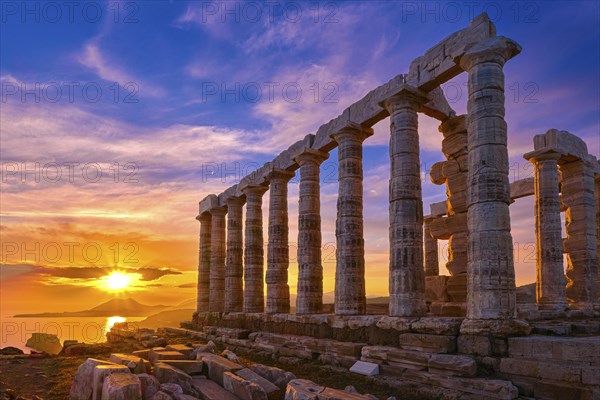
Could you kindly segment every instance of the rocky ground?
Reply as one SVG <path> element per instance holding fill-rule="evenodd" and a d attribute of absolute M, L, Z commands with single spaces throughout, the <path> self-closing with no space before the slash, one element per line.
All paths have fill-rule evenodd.
<path fill-rule="evenodd" d="M 27 355 L 20 354 L 0 355 L 0 400 L 64 400 L 69 398 L 69 392 L 78 367 L 90 357 L 107 361 L 112 353 L 128 353 L 145 348 L 139 340 L 116 340 L 105 344 L 90 345 L 78 344 L 69 346 L 58 355 L 42 353 Z M 274 359 L 263 354 L 257 354 L 236 349 L 237 357 L 244 366 L 250 366 L 257 363 L 277 367 L 293 373 L 297 378 L 307 379 L 316 382 L 320 385 L 343 390 L 352 385 L 358 393 L 369 393 L 375 398 L 386 399 L 392 394 L 397 394 L 399 390 L 381 381 L 351 373 L 347 369 L 328 366 L 316 361 L 308 362 L 295 359 Z M 190 344 L 188 337 L 163 332 L 157 343 L 144 343 L 150 347 L 162 344 Z M 220 354 L 225 348 L 217 345 L 216 353 Z"/>

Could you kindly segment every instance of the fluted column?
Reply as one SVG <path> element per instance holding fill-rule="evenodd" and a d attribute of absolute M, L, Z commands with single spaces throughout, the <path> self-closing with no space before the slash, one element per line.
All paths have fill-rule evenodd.
<path fill-rule="evenodd" d="M 590 160 L 578 160 L 570 162 L 561 162 L 560 167 L 562 174 L 562 199 L 567 208 L 565 213 L 566 235 L 564 246 L 567 256 L 566 278 L 567 276 L 566 294 L 569 301 L 573 303 L 571 307 L 586 311 L 591 311 L 592 307 L 598 303 L 598 261 L 596 229 L 598 223 L 596 219 L 594 171 L 595 167 Z"/>
<path fill-rule="evenodd" d="M 389 270 L 390 278 L 389 282 L 390 294 L 389 315 L 394 316 L 418 316 L 426 313 L 425 292 L 425 275 L 423 265 L 423 209 L 419 150 L 418 117 L 417 112 L 428 99 L 425 94 L 413 88 L 406 87 L 402 92 L 386 100 L 383 105 L 390 114 L 390 156 L 391 166 L 389 188 L 389 213 L 390 265 Z"/>
<path fill-rule="evenodd" d="M 217 207 L 210 210 L 211 216 L 211 246 L 210 269 L 209 312 L 224 312 L 225 282 L 225 215 L 227 211 L 227 207 Z"/>
<path fill-rule="evenodd" d="M 535 196 L 535 224 L 537 256 L 537 263 L 536 298 L 540 311 L 563 312 L 567 306 L 565 290 L 566 282 L 563 265 L 563 255 L 562 226 L 560 208 L 558 161 L 562 155 L 552 152 L 540 154 L 528 153 L 525 157 L 534 164 L 535 170 L 534 186 Z"/>
<path fill-rule="evenodd" d="M 197 312 L 200 313 L 209 311 L 210 269 L 211 271 L 211 215 L 208 213 L 203 213 L 197 217 L 200 223 L 199 246 L 198 284 L 197 287 Z"/>
<path fill-rule="evenodd" d="M 264 253 L 262 209 L 262 198 L 268 187 L 260 185 L 249 185 L 242 190 L 246 197 L 246 213 L 245 236 L 244 269 L 244 305 L 243 309 L 245 313 L 259 313 L 264 312 Z"/>
<path fill-rule="evenodd" d="M 597 236 L 596 234 L 597 250 L 597 259 L 599 260 L 598 265 L 598 294 L 599 298 L 598 299 L 600 303 L 600 172 L 595 175 L 595 190 L 596 212 L 596 228 Z M 600 160 L 598 168 L 600 169 Z"/>
<path fill-rule="evenodd" d="M 288 181 L 295 176 L 294 172 L 274 168 L 268 175 L 270 196 L 269 201 L 269 217 L 266 282 L 267 286 L 267 304 L 266 309 L 267 313 L 290 313 L 290 294 L 288 282 L 289 254 L 288 197 Z"/>
<path fill-rule="evenodd" d="M 365 267 L 364 248 L 363 221 L 363 179 L 362 156 L 362 144 L 365 139 L 373 134 L 373 129 L 351 124 L 340 131 L 330 136 L 338 143 L 338 179 L 339 185 L 337 205 L 336 236 L 337 247 L 336 252 L 335 309 L 335 315 L 358 315 L 366 313 Z"/>
<path fill-rule="evenodd" d="M 243 237 L 242 231 L 243 219 L 243 214 L 242 210 L 245 200 L 239 197 L 231 197 L 226 202 L 228 210 L 227 217 L 227 239 L 226 262 L 225 289 L 225 312 L 239 312 L 243 311 Z"/>
<path fill-rule="evenodd" d="M 438 242 L 430 233 L 430 226 L 432 219 L 431 217 L 425 217 L 424 222 L 425 253 L 425 276 L 438 276 L 439 274 Z"/>
<path fill-rule="evenodd" d="M 323 285 L 323 270 L 321 256 L 321 227 L 320 204 L 320 164 L 330 156 L 326 153 L 306 147 L 302 153 L 294 158 L 300 167 L 299 201 L 298 218 L 298 274 L 296 314 L 316 314 L 322 312 Z"/>
<path fill-rule="evenodd" d="M 493 37 L 474 46 L 460 59 L 460 65 L 468 74 L 468 155 L 469 161 L 467 199 L 468 210 L 467 214 L 469 234 L 468 243 L 467 319 L 485 319 L 512 318 L 516 316 L 515 276 L 509 207 L 511 201 L 508 176 L 509 170 L 507 143 L 507 127 L 504 117 L 504 79 L 503 66 L 507 60 L 520 52 L 520 48 L 514 41 L 501 37 Z"/>

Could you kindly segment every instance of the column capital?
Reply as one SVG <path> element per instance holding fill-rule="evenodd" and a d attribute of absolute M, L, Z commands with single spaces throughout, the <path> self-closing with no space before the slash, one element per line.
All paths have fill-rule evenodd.
<path fill-rule="evenodd" d="M 227 212 L 227 206 L 220 206 L 218 207 L 214 207 L 211 209 L 209 211 L 212 216 L 221 216 L 226 214 Z"/>
<path fill-rule="evenodd" d="M 205 222 L 210 221 L 211 217 L 211 214 L 208 212 L 203 212 L 203 213 L 196 216 L 196 220 L 197 220 L 202 223 Z"/>
<path fill-rule="evenodd" d="M 250 194 L 256 194 L 263 195 L 268 190 L 268 186 L 263 185 L 249 184 L 241 189 L 242 193 L 243 193 L 247 196 Z"/>
<path fill-rule="evenodd" d="M 411 108 L 415 111 L 419 111 L 424 104 L 428 103 L 431 99 L 427 93 L 417 88 L 405 84 L 400 91 L 380 102 L 379 105 L 385 109 L 391 114 L 395 111 L 401 108 Z"/>
<path fill-rule="evenodd" d="M 307 163 L 314 163 L 319 165 L 325 160 L 329 158 L 329 154 L 325 152 L 318 150 L 310 148 L 304 148 L 299 154 L 293 157 L 293 160 L 301 166 Z"/>
<path fill-rule="evenodd" d="M 353 122 L 349 122 L 348 124 L 338 131 L 329 135 L 339 144 L 342 141 L 350 138 L 357 139 L 362 142 L 367 138 L 374 134 L 373 128 L 366 127 L 362 125 Z"/>
<path fill-rule="evenodd" d="M 562 158 L 562 154 L 552 149 L 542 149 L 544 150 L 539 150 L 527 153 L 523 157 L 527 160 L 533 163 L 537 163 L 543 161 L 552 160 L 558 162 Z"/>
<path fill-rule="evenodd" d="M 246 203 L 245 196 L 236 197 L 238 196 L 231 196 L 233 197 L 229 197 L 225 202 L 228 207 L 231 206 L 242 206 Z"/>
<path fill-rule="evenodd" d="M 271 182 L 271 181 L 280 180 L 287 182 L 292 179 L 295 175 L 295 173 L 291 171 L 286 170 L 273 167 L 270 171 L 268 171 L 266 175 L 266 179 Z"/>
<path fill-rule="evenodd" d="M 493 62 L 502 65 L 508 60 L 512 58 L 521 52 L 521 46 L 513 40 L 501 36 L 497 36 L 479 42 L 468 50 L 459 58 L 458 63 L 463 70 L 467 71 L 475 65 L 486 62 Z"/>

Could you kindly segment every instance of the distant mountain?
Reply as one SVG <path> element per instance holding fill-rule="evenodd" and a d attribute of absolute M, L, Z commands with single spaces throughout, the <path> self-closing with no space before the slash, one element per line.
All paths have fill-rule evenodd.
<path fill-rule="evenodd" d="M 152 315 L 171 307 L 162 305 L 151 306 L 142 304 L 132 298 L 123 299 L 115 298 L 88 310 L 72 312 L 52 313 L 24 314 L 15 315 L 14 317 L 108 317 L 112 316 L 131 317 L 139 317 Z"/>

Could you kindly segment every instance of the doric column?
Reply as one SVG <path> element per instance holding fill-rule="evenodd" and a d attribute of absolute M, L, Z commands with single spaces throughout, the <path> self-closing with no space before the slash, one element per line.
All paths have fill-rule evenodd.
<path fill-rule="evenodd" d="M 321 227 L 320 204 L 320 164 L 330 156 L 326 153 L 313 149 L 305 148 L 303 152 L 294 158 L 300 167 L 299 201 L 298 218 L 298 251 L 297 255 L 299 272 L 298 277 L 296 314 L 316 314 L 322 312 L 323 283 L 323 270 L 321 256 Z"/>
<path fill-rule="evenodd" d="M 339 189 L 337 205 L 336 236 L 337 247 L 336 252 L 335 309 L 335 315 L 358 315 L 366 313 L 365 265 L 364 252 L 363 215 L 363 179 L 362 156 L 362 143 L 365 139 L 373 134 L 373 129 L 355 124 L 351 124 L 331 136 L 338 144 L 338 175 Z"/>
<path fill-rule="evenodd" d="M 590 160 L 578 160 L 570 162 L 560 163 L 560 167 L 562 174 L 562 199 L 567 208 L 565 213 L 566 233 L 567 237 L 564 242 L 564 247 L 567 254 L 567 262 L 566 275 L 567 279 L 566 292 L 568 300 L 573 303 L 573 307 L 585 311 L 590 311 L 594 304 L 598 303 L 598 261 L 596 229 L 597 225 L 595 203 L 595 193 L 594 171 L 595 167 Z"/>
<path fill-rule="evenodd" d="M 514 42 L 503 37 L 494 37 L 479 43 L 471 48 L 460 58 L 460 65 L 468 74 L 468 84 L 469 94 L 467 106 L 468 155 L 469 163 L 467 188 L 468 224 L 469 233 L 468 246 L 467 319 L 487 319 L 512 318 L 516 316 L 515 275 L 509 208 L 511 200 L 508 175 L 509 171 L 507 144 L 507 127 L 504 117 L 504 79 L 503 64 L 520 51 L 520 47 Z"/>
<path fill-rule="evenodd" d="M 288 234 L 289 230 L 288 223 L 288 181 L 295 176 L 294 172 L 274 168 L 268 175 L 270 196 L 269 201 L 269 217 L 266 282 L 267 286 L 267 304 L 266 309 L 267 313 L 290 313 L 290 294 L 288 282 L 289 252 Z"/>
<path fill-rule="evenodd" d="M 548 152 L 541 154 L 527 153 L 525 157 L 535 165 L 534 189 L 535 193 L 535 223 L 537 258 L 536 299 L 540 311 L 563 312 L 567 306 L 565 291 L 566 282 L 563 265 L 562 225 L 560 211 L 560 205 L 558 161 L 562 155 L 554 152 Z"/>
<path fill-rule="evenodd" d="M 244 306 L 243 308 L 245 313 L 259 313 L 264 312 L 264 262 L 262 204 L 262 198 L 268 187 L 260 185 L 249 185 L 244 188 L 243 192 L 246 196 L 246 213 L 245 236 L 244 269 Z"/>
<path fill-rule="evenodd" d="M 425 249 L 425 276 L 438 276 L 439 274 L 438 242 L 430 233 L 430 225 L 433 218 L 431 217 L 424 217 L 424 227 Z"/>
<path fill-rule="evenodd" d="M 597 225 L 596 229 L 597 235 L 596 234 L 597 248 L 597 259 L 599 260 L 598 265 L 598 279 L 599 283 L 598 288 L 599 302 L 600 300 L 600 171 L 595 176 L 595 190 L 596 212 L 596 225 Z M 598 170 L 600 170 L 600 162 L 599 160 Z"/>
<path fill-rule="evenodd" d="M 211 216 L 211 246 L 210 271 L 209 312 L 224 312 L 225 282 L 225 216 L 227 211 L 227 207 L 217 207 L 210 210 Z"/>
<path fill-rule="evenodd" d="M 423 265 L 423 210 L 419 150 L 418 117 L 417 112 L 428 99 L 425 94 L 414 88 L 405 87 L 402 91 L 382 103 L 390 115 L 390 163 L 391 161 L 389 188 L 390 201 L 389 210 L 390 265 L 389 269 L 390 279 L 389 284 L 390 294 L 389 315 L 394 316 L 418 316 L 426 313 L 425 292 L 425 277 Z"/>
<path fill-rule="evenodd" d="M 227 239 L 226 262 L 225 289 L 225 312 L 243 312 L 243 237 L 242 233 L 243 217 L 242 209 L 245 202 L 244 198 L 236 197 L 230 197 L 226 202 L 228 210 L 227 217 Z"/>
<path fill-rule="evenodd" d="M 198 294 L 197 301 L 197 312 L 200 313 L 209 311 L 210 269 L 211 271 L 211 215 L 205 212 L 197 217 L 200 223 L 199 246 L 198 284 L 197 289 Z"/>

